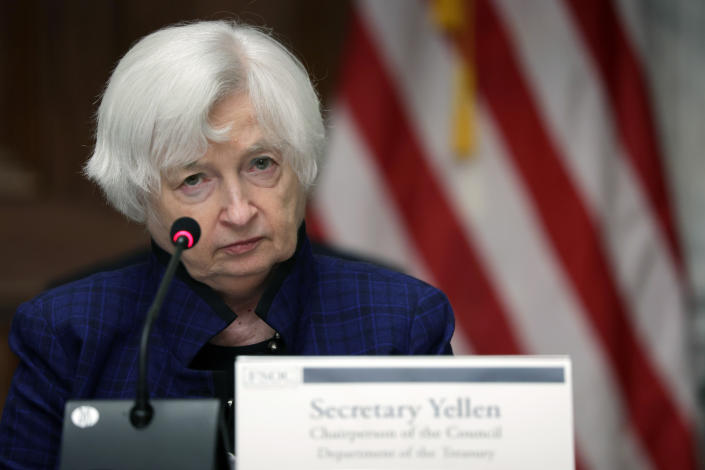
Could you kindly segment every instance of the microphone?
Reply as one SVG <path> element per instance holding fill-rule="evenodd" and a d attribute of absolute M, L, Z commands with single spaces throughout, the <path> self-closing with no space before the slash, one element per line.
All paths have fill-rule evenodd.
<path fill-rule="evenodd" d="M 232 447 L 226 440 L 227 433 L 220 399 L 214 398 L 154 399 L 150 403 L 147 376 L 148 343 L 152 326 L 159 313 L 180 260 L 183 251 L 196 245 L 201 233 L 198 223 L 190 218 L 184 217 L 174 221 L 169 235 L 175 248 L 145 319 L 142 331 L 139 356 L 139 371 L 136 399 L 69 399 L 65 406 L 59 467 L 63 470 L 127 469 L 144 470 L 156 468 L 168 468 L 174 470 L 187 470 L 198 468 L 213 470 L 229 468 L 227 452 Z"/>
<path fill-rule="evenodd" d="M 170 232 L 172 243 L 178 246 L 185 244 L 184 250 L 191 248 L 199 241 L 201 232 L 200 227 L 194 219 L 187 217 L 182 217 L 173 222 Z"/>
<path fill-rule="evenodd" d="M 143 428 L 149 424 L 154 413 L 153 408 L 149 402 L 149 396 L 147 376 L 148 343 L 152 326 L 157 317 L 181 257 L 182 252 L 186 249 L 192 248 L 198 241 L 200 237 L 200 227 L 194 219 L 187 217 L 183 217 L 176 220 L 172 225 L 170 232 L 172 242 L 176 247 L 164 274 L 155 297 L 148 311 L 142 332 L 140 347 L 139 366 L 139 374 L 137 386 L 137 395 L 135 404 L 130 411 L 130 421 L 136 428 Z"/>

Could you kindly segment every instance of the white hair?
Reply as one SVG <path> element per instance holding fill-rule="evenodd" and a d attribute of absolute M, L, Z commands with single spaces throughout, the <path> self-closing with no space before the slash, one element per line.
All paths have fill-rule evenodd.
<path fill-rule="evenodd" d="M 238 92 L 247 92 L 259 123 L 280 149 L 307 191 L 313 184 L 323 150 L 325 135 L 318 97 L 302 64 L 283 46 L 267 34 L 250 26 L 224 21 L 212 21 L 171 26 L 157 31 L 139 40 L 119 62 L 107 85 L 98 111 L 95 150 L 85 166 L 86 175 L 100 186 L 109 201 L 116 209 L 135 221 L 146 222 L 149 196 L 159 192 L 162 172 L 197 161 L 207 151 L 208 141 L 224 141 L 229 129 L 214 129 L 209 122 L 210 113 L 219 100 Z"/>

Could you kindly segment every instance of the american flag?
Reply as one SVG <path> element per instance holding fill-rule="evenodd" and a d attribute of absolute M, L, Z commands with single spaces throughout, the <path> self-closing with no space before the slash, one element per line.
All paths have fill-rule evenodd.
<path fill-rule="evenodd" d="M 339 95 L 331 113 L 330 148 L 307 218 L 312 233 L 339 246 L 377 257 L 443 289 L 456 312 L 457 330 L 453 341 L 456 354 L 569 354 L 573 361 L 576 468 L 596 470 L 653 469 L 696 469 L 694 388 L 688 364 L 684 266 L 643 66 L 643 53 L 638 46 L 639 25 L 627 10 L 609 0 L 428 0 L 369 0 L 356 3 L 343 58 Z"/>

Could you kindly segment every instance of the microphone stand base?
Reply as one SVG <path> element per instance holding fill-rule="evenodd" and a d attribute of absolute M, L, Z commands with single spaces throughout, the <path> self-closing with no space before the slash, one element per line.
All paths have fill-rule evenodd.
<path fill-rule="evenodd" d="M 201 468 L 206 469 L 228 468 L 226 451 L 222 432 L 224 424 L 220 399 L 160 399 L 150 401 L 154 414 L 148 425 L 137 429 L 131 422 L 130 416 L 135 400 L 78 400 L 66 402 L 60 462 L 60 468 L 68 470 L 109 469 L 152 469 L 156 468 L 185 469 Z"/>

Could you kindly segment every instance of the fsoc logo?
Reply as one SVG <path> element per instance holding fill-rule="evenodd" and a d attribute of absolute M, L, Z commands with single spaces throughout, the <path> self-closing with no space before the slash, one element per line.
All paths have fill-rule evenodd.
<path fill-rule="evenodd" d="M 291 367 L 263 367 L 247 367 L 242 370 L 243 375 L 242 380 L 243 385 L 249 388 L 291 388 L 301 384 L 303 375 L 301 368 Z"/>

